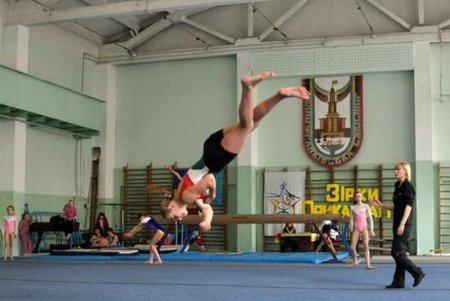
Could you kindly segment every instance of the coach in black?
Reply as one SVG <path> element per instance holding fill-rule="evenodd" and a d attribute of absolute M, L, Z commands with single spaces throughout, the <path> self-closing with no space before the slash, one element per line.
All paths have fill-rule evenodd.
<path fill-rule="evenodd" d="M 395 189 L 393 195 L 393 205 L 384 204 L 377 200 L 370 201 L 373 205 L 393 210 L 393 239 L 391 251 L 391 256 L 395 259 L 396 267 L 392 283 L 385 287 L 390 289 L 397 288 L 405 288 L 405 271 L 407 271 L 413 276 L 414 280 L 413 287 L 418 286 L 425 276 L 425 273 L 410 260 L 407 255 L 407 243 L 412 227 L 412 210 L 415 197 L 415 191 L 413 186 L 410 182 L 411 178 L 411 170 L 410 165 L 406 162 L 398 162 L 395 167 L 395 176 L 397 180 L 395 184 Z"/>

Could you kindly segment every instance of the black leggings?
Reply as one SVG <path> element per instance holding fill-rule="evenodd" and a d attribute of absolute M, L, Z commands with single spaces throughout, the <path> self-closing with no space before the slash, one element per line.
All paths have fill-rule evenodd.
<path fill-rule="evenodd" d="M 407 256 L 407 241 L 409 237 L 411 230 L 411 225 L 405 225 L 404 232 L 402 236 L 398 236 L 396 233 L 398 227 L 394 227 L 393 231 L 394 236 L 392 244 L 391 252 L 391 256 L 394 258 L 396 266 L 392 284 L 404 286 L 405 282 L 405 271 L 408 271 L 413 277 L 417 277 L 421 273 L 421 269 L 414 264 Z"/>

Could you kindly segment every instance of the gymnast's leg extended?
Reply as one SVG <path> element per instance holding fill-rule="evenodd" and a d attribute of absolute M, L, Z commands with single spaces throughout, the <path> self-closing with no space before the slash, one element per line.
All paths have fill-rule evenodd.
<path fill-rule="evenodd" d="M 259 74 L 253 77 L 244 77 L 241 79 L 242 87 L 242 98 L 239 107 L 239 122 L 224 129 L 224 136 L 221 143 L 225 150 L 231 153 L 238 154 L 242 149 L 249 134 L 256 128 L 257 128 L 261 120 L 283 99 L 289 97 L 294 97 L 306 100 L 310 98 L 310 93 L 303 87 L 294 87 L 280 88 L 278 92 L 260 103 L 255 107 L 253 107 L 253 101 L 256 85 L 262 81 L 273 76 L 275 73 L 268 72 Z"/>

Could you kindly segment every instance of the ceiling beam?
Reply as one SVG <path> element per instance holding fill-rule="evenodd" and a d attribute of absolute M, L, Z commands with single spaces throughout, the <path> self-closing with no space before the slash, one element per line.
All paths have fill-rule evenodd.
<path fill-rule="evenodd" d="M 76 23 L 77 22 L 69 22 L 65 23 L 60 23 L 55 26 L 57 26 L 74 34 L 78 36 L 94 43 L 97 45 L 101 45 L 105 43 L 105 38 L 81 25 Z"/>
<path fill-rule="evenodd" d="M 385 14 L 399 24 L 405 28 L 405 29 L 410 30 L 412 26 L 410 24 L 400 17 L 387 8 L 385 7 L 377 1 L 375 0 L 366 0 L 366 1 L 379 10 Z"/>
<path fill-rule="evenodd" d="M 438 26 L 439 29 L 443 29 L 449 26 L 450 26 L 450 18 L 440 23 Z"/>
<path fill-rule="evenodd" d="M 118 43 L 119 46 L 131 51 L 155 36 L 175 23 L 180 22 L 181 18 L 185 18 L 198 13 L 204 11 L 204 9 L 196 9 L 182 12 L 178 12 L 174 13 L 168 15 L 144 29 L 138 34 L 125 42 Z"/>
<path fill-rule="evenodd" d="M 146 12 L 149 13 L 192 9 L 205 8 L 213 6 L 220 6 L 241 4 L 273 1 L 272 0 L 190 0 L 135 0 L 122 2 L 75 8 L 63 10 L 53 10 L 38 12 L 34 12 L 28 16 L 18 15 L 11 15 L 5 25 L 17 25 L 19 24 L 27 26 L 41 25 L 58 22 L 65 22 L 104 17 L 113 17 Z"/>
<path fill-rule="evenodd" d="M 200 24 L 196 22 L 185 17 L 181 19 L 181 22 L 189 25 L 195 28 L 205 32 L 216 37 L 229 43 L 233 45 L 236 40 L 236 39 L 223 33 L 219 32 L 208 27 Z"/>
<path fill-rule="evenodd" d="M 141 27 L 139 23 L 139 21 L 136 17 L 129 15 L 125 15 L 123 16 L 119 16 L 113 17 L 113 19 L 132 30 L 133 30 L 134 33 L 138 33 Z M 96 6 L 101 5 L 105 3 L 103 0 L 81 0 L 84 2 L 92 6 Z"/>
<path fill-rule="evenodd" d="M 39 0 L 39 4 L 48 8 L 49 8 L 59 2 L 61 1 L 59 0 Z"/>
<path fill-rule="evenodd" d="M 247 37 L 253 37 L 254 33 L 254 9 L 252 5 L 250 4 L 248 4 L 248 18 L 247 33 Z"/>
<path fill-rule="evenodd" d="M 424 0 L 417 0 L 417 4 L 418 22 L 421 26 L 422 25 L 425 23 L 425 19 L 424 4 Z"/>
<path fill-rule="evenodd" d="M 154 23 L 143 30 L 137 35 L 131 38 L 124 42 L 116 43 L 120 46 L 130 51 L 136 48 L 161 32 L 172 25 L 173 23 L 172 21 L 166 18 L 162 18 L 162 19 Z"/>
<path fill-rule="evenodd" d="M 280 27 L 294 14 L 305 4 L 309 1 L 307 0 L 300 0 L 295 4 L 287 11 L 280 17 L 274 22 L 273 26 L 271 26 L 264 31 L 258 38 L 261 42 L 262 41 L 267 38 L 270 34 L 277 30 Z"/>
<path fill-rule="evenodd" d="M 403 43 L 420 42 L 424 41 L 429 42 L 450 42 L 450 30 L 439 31 L 437 27 L 433 30 L 431 27 L 429 32 L 423 32 L 417 33 L 413 31 L 400 33 L 377 34 L 375 39 L 372 35 L 350 36 L 330 38 L 316 38 L 299 40 L 260 42 L 251 44 L 249 43 L 241 43 L 238 39 L 234 45 L 228 45 L 187 49 L 153 51 L 140 53 L 134 57 L 111 49 L 109 52 L 104 52 L 98 59 L 99 64 L 125 65 L 155 62 L 163 62 L 186 59 L 193 59 L 224 56 L 231 55 L 244 51 L 261 51 L 277 49 L 287 49 L 335 47 L 346 46 L 374 45 L 390 43 Z"/>

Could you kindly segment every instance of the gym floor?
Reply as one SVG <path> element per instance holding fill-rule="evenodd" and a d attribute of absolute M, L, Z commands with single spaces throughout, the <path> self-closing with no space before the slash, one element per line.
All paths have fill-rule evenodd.
<path fill-rule="evenodd" d="M 282 301 L 295 300 L 344 300 L 348 301 L 359 300 L 406 300 L 410 301 L 429 300 L 449 300 L 450 286 L 450 257 L 411 257 L 427 274 L 422 283 L 416 288 L 412 288 L 412 278 L 408 275 L 405 289 L 385 289 L 385 285 L 390 283 L 394 269 L 394 262 L 388 257 L 374 257 L 373 262 L 377 269 L 372 271 L 366 270 L 363 262 L 356 268 L 348 268 L 346 263 L 333 263 L 311 264 L 292 263 L 200 262 L 166 260 L 163 265 L 148 266 L 144 263 L 145 259 L 139 260 L 75 260 L 47 257 L 45 261 L 38 258 L 17 257 L 14 261 L 0 261 L 0 300 L 153 300 L 182 300 L 186 301 L 219 300 L 278 300 Z"/>

